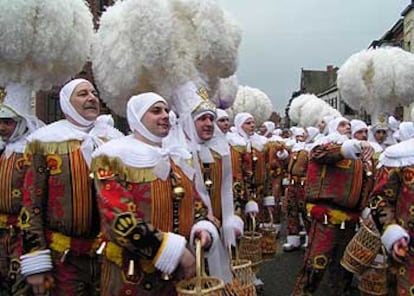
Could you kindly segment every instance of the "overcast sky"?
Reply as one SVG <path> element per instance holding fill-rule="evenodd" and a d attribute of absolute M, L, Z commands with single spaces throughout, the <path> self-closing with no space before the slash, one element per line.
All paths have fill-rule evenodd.
<path fill-rule="evenodd" d="M 330 64 L 340 67 L 350 55 L 368 47 L 372 41 L 378 39 L 394 25 L 400 17 L 401 13 L 409 4 L 411 0 L 218 0 L 222 7 L 231 13 L 238 20 L 243 31 L 242 43 L 239 52 L 239 67 L 237 73 L 239 84 L 258 88 L 265 92 L 272 100 L 275 110 L 283 111 L 293 91 L 298 90 L 300 85 L 300 69 L 324 70 Z"/>

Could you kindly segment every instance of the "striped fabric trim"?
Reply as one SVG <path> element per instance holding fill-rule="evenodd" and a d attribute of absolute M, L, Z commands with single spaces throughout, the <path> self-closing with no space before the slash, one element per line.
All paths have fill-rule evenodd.
<path fill-rule="evenodd" d="M 173 203 L 172 188 L 170 180 L 162 181 L 157 179 L 151 183 L 151 195 L 152 201 L 151 212 L 151 220 L 154 227 L 164 232 L 173 232 Z M 185 191 L 185 196 L 179 203 L 179 234 L 180 234 L 188 238 L 190 233 L 193 222 L 194 210 L 193 189 L 192 184 L 188 178 L 184 174 L 172 161 L 171 163 L 171 167 L 173 171 L 182 177 L 181 184 Z"/>
<path fill-rule="evenodd" d="M 16 155 L 14 152 L 7 160 L 4 153 L 0 159 L 0 212 L 5 213 L 10 213 L 12 210 L 12 187 L 13 171 Z"/>
<path fill-rule="evenodd" d="M 257 162 L 256 160 L 255 174 L 256 186 L 264 184 L 265 178 L 265 173 L 266 175 L 265 168 L 264 153 L 254 149 L 255 150 L 255 154 L 258 158 Z"/>
<path fill-rule="evenodd" d="M 172 206 L 171 185 L 169 181 L 164 182 L 160 179 L 156 179 L 155 181 L 151 182 L 151 199 L 152 203 L 151 210 L 151 221 L 155 228 L 159 229 L 164 232 L 172 232 L 173 223 Z"/>
<path fill-rule="evenodd" d="M 210 197 L 214 216 L 221 221 L 222 221 L 222 208 L 221 197 L 222 175 L 222 164 L 221 159 L 214 158 L 215 162 L 210 164 L 211 168 L 211 178 L 213 183 Z"/>
<path fill-rule="evenodd" d="M 232 146 L 230 150 L 231 152 L 231 161 L 232 165 L 233 179 L 239 179 L 240 182 L 242 179 L 242 162 L 241 157 L 242 159 L 241 153 L 233 147 Z"/>
<path fill-rule="evenodd" d="M 76 234 L 82 234 L 86 233 L 90 230 L 92 215 L 92 207 L 91 186 L 89 176 L 89 170 L 85 161 L 83 158 L 81 150 L 78 149 L 69 154 L 71 174 L 72 193 L 73 211 L 73 228 L 76 232 L 80 232 Z"/>

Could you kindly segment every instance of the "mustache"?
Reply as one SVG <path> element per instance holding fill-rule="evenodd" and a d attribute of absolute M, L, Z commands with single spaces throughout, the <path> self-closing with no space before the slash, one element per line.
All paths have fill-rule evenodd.
<path fill-rule="evenodd" d="M 85 103 L 83 106 L 84 109 L 97 109 L 98 107 L 98 103 L 94 102 L 87 102 L 89 103 Z"/>

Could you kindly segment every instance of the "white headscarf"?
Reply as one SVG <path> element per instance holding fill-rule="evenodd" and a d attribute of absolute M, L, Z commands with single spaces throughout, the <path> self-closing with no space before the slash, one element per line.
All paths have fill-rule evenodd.
<path fill-rule="evenodd" d="M 401 122 L 399 126 L 399 135 L 400 141 L 404 141 L 414 137 L 414 126 L 413 122 Z"/>
<path fill-rule="evenodd" d="M 184 159 L 188 159 L 192 156 L 186 149 L 180 146 L 168 147 L 161 147 L 147 144 L 136 139 L 134 135 L 130 135 L 115 141 L 110 141 L 96 150 L 92 157 L 97 157 L 101 155 L 106 155 L 110 157 L 116 157 L 121 159 L 123 163 L 129 166 L 137 168 L 152 168 L 153 173 L 162 180 L 167 180 L 171 169 L 170 162 L 170 158 Z M 141 121 L 142 118 L 152 105 L 158 102 L 168 103 L 162 97 L 154 93 L 144 93 L 139 95 L 131 97 L 127 104 L 127 119 L 131 130 L 136 131 L 152 142 L 151 137 L 161 138 L 150 133 L 143 125 Z M 145 128 L 145 132 L 143 132 L 142 126 Z M 190 179 L 193 177 L 190 173 Z"/>
<path fill-rule="evenodd" d="M 359 131 L 363 129 L 367 129 L 368 132 L 368 127 L 366 123 L 364 121 L 356 119 L 352 119 L 350 123 L 351 125 L 351 129 L 352 137 L 354 137 L 354 134 Z"/>
<path fill-rule="evenodd" d="M 275 126 L 274 122 L 270 121 L 266 121 L 262 124 L 266 127 L 266 131 L 264 135 L 262 136 L 266 137 L 272 134 L 273 134 L 274 128 L 275 130 Z"/>
<path fill-rule="evenodd" d="M 166 100 L 159 95 L 155 93 L 150 92 L 134 96 L 130 98 L 127 104 L 127 118 L 129 126 L 132 131 L 136 131 L 146 138 L 152 142 L 157 143 L 162 143 L 162 138 L 157 136 L 153 134 L 145 127 L 141 121 L 143 116 L 154 103 L 161 102 L 167 104 Z"/>
<path fill-rule="evenodd" d="M 59 98 L 60 96 L 60 106 L 64 114 L 74 120 L 78 124 L 84 127 L 91 127 L 95 121 L 91 121 L 86 119 L 79 114 L 75 109 L 71 103 L 70 99 L 75 89 L 79 84 L 84 83 L 92 84 L 91 82 L 85 79 L 80 78 L 72 80 L 64 85 L 60 91 Z"/>
<path fill-rule="evenodd" d="M 234 146 L 247 146 L 249 150 L 250 148 L 251 150 L 251 142 L 248 135 L 246 134 L 242 128 L 243 123 L 250 118 L 254 118 L 253 117 L 250 113 L 242 112 L 243 113 L 238 113 L 235 117 L 234 122 L 235 126 L 234 127 L 234 132 L 229 133 L 228 132 L 226 136 L 230 144 Z"/>
<path fill-rule="evenodd" d="M 229 118 L 229 117 L 228 113 L 225 110 L 218 108 L 216 110 L 217 118 L 216 116 L 216 121 L 222 118 L 226 118 L 225 117 Z"/>

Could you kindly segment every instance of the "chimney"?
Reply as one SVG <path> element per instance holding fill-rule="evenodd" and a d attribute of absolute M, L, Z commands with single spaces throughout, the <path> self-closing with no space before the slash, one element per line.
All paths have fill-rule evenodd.
<path fill-rule="evenodd" d="M 326 71 L 329 73 L 333 72 L 334 70 L 334 69 L 333 65 L 327 65 L 326 67 Z"/>

